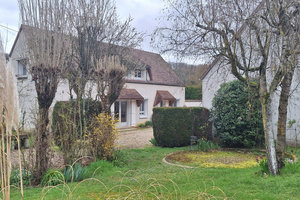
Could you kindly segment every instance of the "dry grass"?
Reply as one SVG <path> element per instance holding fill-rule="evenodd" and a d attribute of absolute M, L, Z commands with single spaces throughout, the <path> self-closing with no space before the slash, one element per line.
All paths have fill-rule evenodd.
<path fill-rule="evenodd" d="M 172 154 L 168 156 L 167 157 L 166 159 L 171 162 L 187 164 L 188 165 L 201 167 L 205 167 L 228 168 L 245 168 L 258 166 L 258 165 L 255 159 L 256 157 L 254 154 L 248 153 L 247 154 L 243 153 L 232 152 L 216 151 L 207 152 L 195 151 L 181 151 Z"/>
<path fill-rule="evenodd" d="M 17 139 L 18 147 L 20 146 L 20 142 L 18 130 L 18 123 L 19 119 L 18 114 L 19 113 L 18 106 L 18 98 L 16 82 L 13 67 L 9 62 L 7 65 L 4 55 L 1 38 L 0 39 L 0 135 L 0 163 L 1 185 L 1 191 L 3 199 L 10 200 L 10 187 L 11 163 L 11 153 L 12 139 Z M 19 169 L 21 169 L 21 153 L 19 147 L 18 149 Z M 21 179 L 21 195 L 23 200 L 23 193 L 22 178 Z M 16 130 L 16 134 L 13 133 L 13 130 Z M 20 178 L 22 175 L 21 170 L 20 171 Z"/>

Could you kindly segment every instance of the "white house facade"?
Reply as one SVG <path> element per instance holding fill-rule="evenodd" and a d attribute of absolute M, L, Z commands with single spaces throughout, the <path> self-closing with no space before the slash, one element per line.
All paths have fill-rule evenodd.
<path fill-rule="evenodd" d="M 135 49 L 131 49 L 129 52 L 131 58 L 143 64 L 144 67 L 130 71 L 126 77 L 126 82 L 117 101 L 111 106 L 111 111 L 119 116 L 119 127 L 128 127 L 135 126 L 146 121 L 151 120 L 152 114 L 152 109 L 155 107 L 160 107 L 173 106 L 180 107 L 184 106 L 185 96 L 185 88 L 183 83 L 177 76 L 166 61 L 158 54 Z M 19 106 L 21 119 L 20 120 L 24 131 L 30 131 L 35 127 L 37 108 L 37 97 L 34 83 L 29 72 L 27 70 L 25 63 L 23 62 L 26 57 L 24 54 L 24 47 L 25 39 L 24 32 L 25 26 L 21 26 L 9 56 L 15 71 L 19 95 Z M 70 93 L 74 96 L 74 91 L 70 90 L 68 80 L 62 79 L 59 83 L 54 101 L 51 106 L 52 109 L 57 101 L 66 101 L 70 100 Z M 91 91 L 91 97 L 96 99 L 96 88 L 94 84 L 90 82 L 86 85 Z"/>
<path fill-rule="evenodd" d="M 221 64 L 217 58 L 210 66 L 202 78 L 202 101 L 203 107 L 210 109 L 212 108 L 212 101 L 218 89 L 220 88 L 221 84 L 236 80 L 235 76 L 231 72 L 230 66 L 225 64 Z M 287 134 L 286 136 L 287 142 L 293 145 L 300 144 L 300 69 L 298 68 L 295 72 L 293 79 L 289 101 L 288 105 L 287 128 Z M 272 118 L 273 126 L 272 128 L 273 136 L 276 140 L 277 135 L 277 131 L 278 109 L 280 92 L 280 88 L 279 86 L 274 95 L 274 99 L 272 102 L 272 111 L 273 113 Z M 296 122 L 289 126 L 292 121 Z M 269 73 L 267 77 L 272 77 Z"/>

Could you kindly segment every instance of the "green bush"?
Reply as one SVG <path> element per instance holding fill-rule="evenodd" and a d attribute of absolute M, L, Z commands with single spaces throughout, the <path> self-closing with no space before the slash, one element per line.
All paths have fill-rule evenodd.
<path fill-rule="evenodd" d="M 18 187 L 20 186 L 20 176 L 19 169 L 15 169 L 17 170 L 12 170 L 10 180 L 10 184 Z M 22 175 L 23 185 L 26 186 L 30 185 L 31 183 L 31 181 L 33 177 L 30 171 L 26 170 L 27 169 L 22 169 Z"/>
<path fill-rule="evenodd" d="M 59 184 L 63 184 L 64 182 L 64 176 L 61 172 L 60 170 L 54 169 L 49 169 L 43 176 L 41 181 L 41 185 L 44 186 L 54 186 Z"/>
<path fill-rule="evenodd" d="M 200 85 L 192 86 L 187 86 L 185 89 L 185 99 L 188 100 L 198 100 L 202 99 L 202 88 L 201 83 Z"/>
<path fill-rule="evenodd" d="M 139 124 L 138 127 L 141 128 L 145 128 L 145 124 Z"/>
<path fill-rule="evenodd" d="M 78 126 L 79 122 L 79 118 L 76 109 L 76 103 L 75 99 L 70 101 L 57 101 L 53 109 L 52 118 L 52 130 L 54 131 L 54 135 L 60 135 L 62 131 L 64 131 L 67 125 L 71 126 L 75 125 L 76 126 L 74 130 L 75 132 L 79 132 L 79 128 Z M 97 101 L 90 99 L 84 99 L 84 101 L 80 103 L 82 108 L 84 103 L 85 109 L 84 113 L 84 117 L 86 120 L 86 128 L 91 123 L 91 119 L 95 116 L 101 113 L 101 105 L 99 101 Z M 70 122 L 73 124 L 68 124 L 65 122 Z M 84 124 L 85 122 L 81 122 Z"/>
<path fill-rule="evenodd" d="M 197 136 L 197 138 L 201 138 L 212 139 L 211 128 L 211 124 L 208 120 L 209 116 L 209 112 L 207 109 L 198 107 L 191 108 L 169 107 L 160 107 L 153 109 L 153 114 L 152 119 L 153 125 L 154 137 L 156 141 L 159 146 L 168 147 L 174 147 L 185 146 L 190 144 L 190 136 Z"/>
<path fill-rule="evenodd" d="M 156 142 L 155 138 L 152 138 L 148 141 L 154 146 L 158 146 L 157 142 Z"/>
<path fill-rule="evenodd" d="M 211 141 L 204 139 L 200 139 L 196 142 L 198 142 L 198 150 L 202 151 L 207 152 L 214 149 L 218 149 L 220 148 L 218 144 L 215 144 Z"/>
<path fill-rule="evenodd" d="M 145 124 L 146 127 L 152 127 L 153 126 L 152 121 L 146 121 Z"/>
<path fill-rule="evenodd" d="M 95 101 L 90 99 L 85 99 L 81 104 L 81 109 L 84 107 L 85 109 L 84 111 L 80 110 L 83 114 L 83 118 L 79 117 L 78 106 L 75 100 L 69 101 L 64 101 L 56 102 L 53 110 L 52 119 L 52 128 L 54 137 L 55 145 L 57 145 L 63 153 L 64 159 L 66 163 L 71 163 L 79 157 L 83 156 L 82 152 L 85 152 L 86 144 L 82 144 L 83 138 L 86 133 L 90 124 L 92 119 L 101 112 L 101 105 L 99 101 Z"/>
<path fill-rule="evenodd" d="M 87 171 L 87 167 L 82 167 L 79 163 L 75 163 L 73 166 L 69 166 L 65 167 L 65 168 L 63 172 L 64 177 L 66 182 L 77 182 L 83 180 L 86 176 Z"/>
<path fill-rule="evenodd" d="M 220 141 L 221 145 L 225 147 L 244 147 L 249 148 L 262 145 L 264 137 L 263 132 L 262 118 L 258 93 L 258 91 L 252 88 L 250 88 L 245 84 L 239 81 L 235 81 L 221 85 L 221 88 L 217 92 L 213 100 L 212 105 L 211 118 L 213 122 L 216 129 L 216 136 Z"/>
<path fill-rule="evenodd" d="M 121 168 L 127 165 L 128 163 L 128 161 L 127 154 L 126 154 L 122 151 L 119 150 L 114 152 L 114 156 L 112 162 L 113 166 L 119 167 Z"/>

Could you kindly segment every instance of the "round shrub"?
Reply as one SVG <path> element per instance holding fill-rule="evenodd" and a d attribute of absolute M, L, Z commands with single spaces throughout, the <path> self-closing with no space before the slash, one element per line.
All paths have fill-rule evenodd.
<path fill-rule="evenodd" d="M 198 107 L 190 108 L 168 107 L 158 108 L 153 108 L 153 114 L 152 118 L 154 137 L 156 142 L 158 146 L 169 147 L 175 147 L 186 146 L 190 144 L 190 136 L 197 136 L 197 138 L 203 138 L 212 139 L 211 130 L 211 124 L 208 120 L 209 116 L 209 112 L 207 109 Z"/>
<path fill-rule="evenodd" d="M 261 113 L 259 97 L 257 89 L 251 88 L 246 84 L 239 81 L 234 81 L 229 83 L 223 84 L 217 92 L 213 100 L 212 105 L 211 118 L 213 122 L 216 129 L 216 136 L 220 141 L 221 145 L 225 147 L 244 147 L 249 148 L 262 145 L 264 137 L 263 132 L 262 117 Z"/>

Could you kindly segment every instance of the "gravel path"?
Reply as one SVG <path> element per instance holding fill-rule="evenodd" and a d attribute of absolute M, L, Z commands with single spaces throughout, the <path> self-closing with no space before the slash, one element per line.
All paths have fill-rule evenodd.
<path fill-rule="evenodd" d="M 136 148 L 142 148 L 147 147 L 152 145 L 149 141 L 153 136 L 153 129 L 151 128 L 131 128 L 129 129 L 123 129 L 119 130 L 119 133 L 117 143 L 117 147 L 121 149 Z M 63 166 L 63 157 L 59 152 L 58 154 L 57 152 L 52 154 L 51 159 L 51 167 L 56 168 L 62 168 Z M 34 162 L 34 151 L 29 149 L 25 149 L 22 153 L 22 160 L 24 159 L 26 160 L 28 165 L 32 165 Z M 19 167 L 18 166 L 18 152 L 15 150 L 11 152 L 12 166 L 14 169 Z"/>
<path fill-rule="evenodd" d="M 153 129 L 151 128 L 134 128 L 125 130 L 127 129 L 122 130 L 122 128 L 119 132 L 119 136 L 118 137 L 117 144 L 120 149 L 133 148 L 142 148 L 150 146 L 152 146 L 152 145 L 149 141 L 152 137 L 153 139 Z"/>

